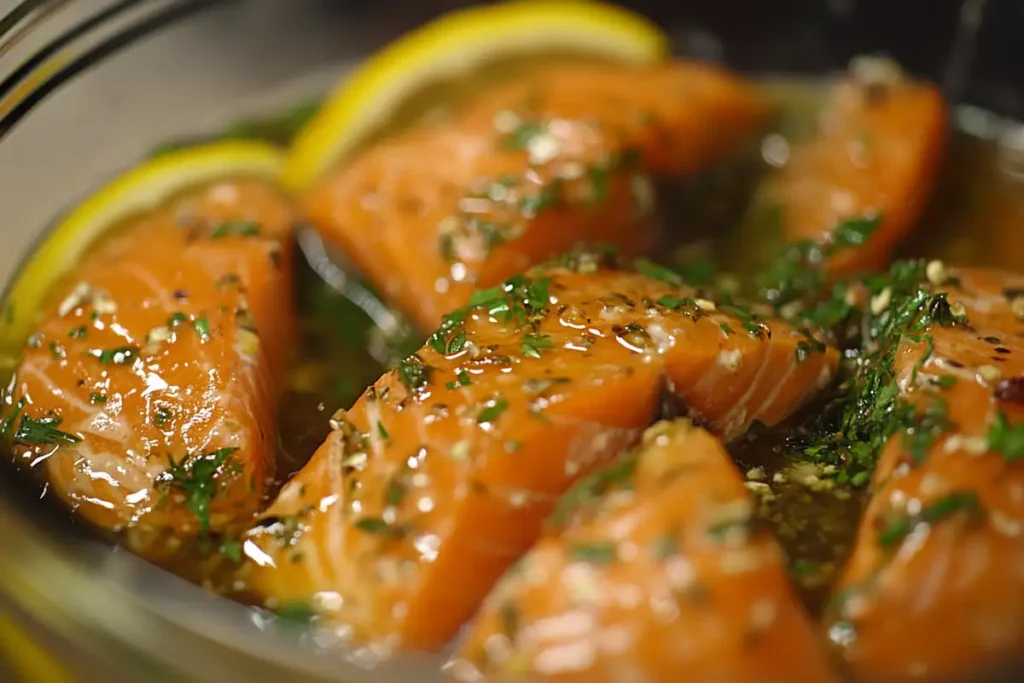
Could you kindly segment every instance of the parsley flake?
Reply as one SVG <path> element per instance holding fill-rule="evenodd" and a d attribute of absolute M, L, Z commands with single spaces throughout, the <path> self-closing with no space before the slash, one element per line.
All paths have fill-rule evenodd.
<path fill-rule="evenodd" d="M 210 531 L 210 506 L 219 489 L 219 479 L 225 475 L 224 468 L 238 448 L 228 447 L 193 456 L 185 456 L 179 462 L 169 455 L 169 467 L 161 476 L 158 484 L 185 495 L 185 508 L 195 515 L 199 523 L 201 533 L 205 534 Z"/>
<path fill-rule="evenodd" d="M 541 350 L 553 348 L 553 344 L 549 335 L 537 333 L 524 334 L 521 345 L 521 350 L 524 355 L 537 359 L 541 358 Z"/>
<path fill-rule="evenodd" d="M 259 235 L 260 229 L 258 223 L 251 221 L 232 220 L 234 221 L 226 221 L 217 226 L 211 233 L 211 239 L 219 239 L 231 236 L 237 236 L 250 237 Z"/>
<path fill-rule="evenodd" d="M 572 561 L 603 565 L 610 564 L 617 559 L 617 550 L 615 545 L 611 543 L 601 542 L 594 543 L 578 544 L 572 547 L 569 552 L 569 556 Z"/>
<path fill-rule="evenodd" d="M 411 391 L 418 391 L 426 387 L 430 380 L 432 370 L 417 354 L 413 354 L 400 362 L 397 370 L 399 378 L 403 385 Z"/>
<path fill-rule="evenodd" d="M 126 346 L 106 350 L 100 349 L 93 349 L 88 352 L 89 355 L 98 359 L 100 363 L 104 364 L 121 365 L 131 365 L 137 357 L 138 351 L 137 347 Z"/>
<path fill-rule="evenodd" d="M 193 321 L 193 326 L 201 341 L 202 342 L 206 342 L 210 337 L 210 330 L 209 323 L 206 317 L 202 316 Z"/>
<path fill-rule="evenodd" d="M 993 422 L 989 427 L 987 434 L 987 439 L 990 449 L 1000 452 L 1006 462 L 1014 462 L 1024 458 L 1024 421 L 1016 421 L 1011 423 L 1003 411 L 998 411 Z"/>
<path fill-rule="evenodd" d="M 59 417 L 43 417 L 35 419 L 28 415 L 23 414 L 14 438 L 15 443 L 34 445 L 74 444 L 83 441 L 81 436 L 58 430 L 63 420 Z"/>
<path fill-rule="evenodd" d="M 483 408 L 478 414 L 476 420 L 478 424 L 490 423 L 496 421 L 505 411 L 508 407 L 508 403 L 504 398 L 497 397 L 489 400 L 485 403 Z"/>
<path fill-rule="evenodd" d="M 977 517 L 982 511 L 976 494 L 972 491 L 955 491 L 926 506 L 917 515 L 899 514 L 892 516 L 878 533 L 878 543 L 884 548 L 892 548 L 898 545 L 910 535 L 919 524 L 933 524 L 960 512 L 966 512 Z"/>

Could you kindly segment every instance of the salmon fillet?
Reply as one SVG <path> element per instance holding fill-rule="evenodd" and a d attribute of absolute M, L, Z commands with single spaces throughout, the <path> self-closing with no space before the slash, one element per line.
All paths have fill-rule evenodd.
<path fill-rule="evenodd" d="M 636 272 L 604 269 L 587 255 L 565 264 L 514 277 L 498 288 L 477 292 L 466 307 L 451 314 L 423 348 L 371 387 L 348 412 L 336 414 L 331 435 L 279 496 L 246 542 L 252 589 L 270 609 L 301 602 L 357 640 L 383 647 L 436 650 L 450 640 L 511 562 L 530 547 L 557 499 L 570 485 L 632 444 L 659 412 L 659 402 L 666 393 L 728 440 L 741 434 L 756 420 L 772 426 L 787 417 L 830 381 L 836 369 L 838 352 L 821 344 L 807 354 L 808 337 L 780 320 L 758 321 L 745 311 L 723 312 L 684 289 Z"/>
<path fill-rule="evenodd" d="M 465 303 L 473 289 L 495 286 L 506 278 L 582 243 L 607 242 L 634 256 L 652 247 L 655 236 L 649 173 L 688 173 L 698 170 L 748 138 L 766 113 L 751 87 L 720 69 L 683 62 L 648 68 L 578 64 L 540 71 L 485 93 L 447 124 L 415 129 L 375 145 L 327 175 L 304 199 L 305 212 L 324 237 L 351 257 L 388 300 L 426 330 L 436 328 L 445 312 Z"/>
<path fill-rule="evenodd" d="M 873 60 L 873 71 L 848 76 L 835 87 L 820 118 L 819 131 L 808 140 L 796 144 L 774 187 L 780 207 L 784 235 L 791 241 L 830 242 L 837 227 L 847 220 L 878 220 L 878 224 L 864 244 L 838 252 L 829 259 L 827 269 L 837 276 L 884 269 L 892 252 L 916 224 L 936 184 L 945 151 L 948 126 L 946 108 L 939 90 L 934 85 L 905 78 L 894 65 Z"/>
<path fill-rule="evenodd" d="M 949 270 L 954 279 L 936 291 L 949 291 L 950 310 L 967 317 L 965 322 L 935 323 L 900 339 L 893 365 L 900 390 L 920 417 L 912 433 L 892 435 L 880 456 L 868 504 L 851 558 L 843 573 L 826 626 L 831 638 L 860 679 L 875 681 L 966 679 L 1021 654 L 1024 643 L 1024 380 L 1024 276 L 981 269 Z"/>
<path fill-rule="evenodd" d="M 13 406 L 8 409 L 3 431 L 14 441 L 16 459 L 44 473 L 49 487 L 79 515 L 110 531 L 130 528 L 142 539 L 152 536 L 186 537 L 245 526 L 256 512 L 274 468 L 276 443 L 276 402 L 291 347 L 293 305 L 290 233 L 294 215 L 288 201 L 270 186 L 255 180 L 222 181 L 185 195 L 159 210 L 139 217 L 84 258 L 59 289 L 29 342 L 13 383 Z"/>
<path fill-rule="evenodd" d="M 715 437 L 685 420 L 659 422 L 644 433 L 641 447 L 576 485 L 559 503 L 545 537 L 506 574 L 487 599 L 447 669 L 457 681 L 527 680 L 601 682 L 680 680 L 708 681 L 802 683 L 836 681 L 815 628 L 789 585 L 784 554 L 769 533 L 757 526 L 754 500 L 727 452 Z"/>

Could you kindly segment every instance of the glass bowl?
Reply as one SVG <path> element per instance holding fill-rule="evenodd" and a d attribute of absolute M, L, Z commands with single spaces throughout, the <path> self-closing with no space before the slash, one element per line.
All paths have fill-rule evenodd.
<path fill-rule="evenodd" d="M 353 61 L 391 37 L 460 2 L 391 2 L 386 5 L 352 0 L 33 0 L 0 3 L 0 60 L 0 245 L 0 281 L 8 286 L 21 263 L 59 212 L 169 139 L 212 132 L 241 117 L 269 112 L 322 93 Z M 340 652 L 318 647 L 311 636 L 284 631 L 249 609 L 215 597 L 128 554 L 101 543 L 59 511 L 41 504 L 13 477 L 0 473 L 0 679 L 54 681 L 417 681 L 441 680 L 435 662 L 412 656 L 378 665 L 357 651 Z M 886 49 L 912 70 L 944 82 L 950 95 L 1018 116 L 1023 108 L 1022 72 L 1003 65 L 1020 63 L 1012 32 L 1024 23 L 1019 3 L 991 1 L 985 11 L 1005 15 L 976 29 L 975 13 L 985 0 L 888 3 L 848 0 L 748 3 L 742 0 L 720 0 L 715 3 L 633 2 L 671 29 L 679 52 L 720 60 L 745 71 L 823 71 L 844 66 L 853 53 Z M 949 61 L 960 52 L 977 58 Z"/>

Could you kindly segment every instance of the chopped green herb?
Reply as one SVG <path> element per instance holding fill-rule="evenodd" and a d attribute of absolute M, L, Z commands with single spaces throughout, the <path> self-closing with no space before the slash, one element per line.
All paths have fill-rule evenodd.
<path fill-rule="evenodd" d="M 67 336 L 72 339 L 84 339 L 87 335 L 87 327 L 83 325 L 73 328 L 69 331 Z"/>
<path fill-rule="evenodd" d="M 632 322 L 625 326 L 617 328 L 613 327 L 618 337 L 636 349 L 646 349 L 651 342 L 651 336 L 643 326 L 635 322 Z"/>
<path fill-rule="evenodd" d="M 388 484 L 385 493 L 385 504 L 388 506 L 396 506 L 400 505 L 406 494 L 406 487 L 402 482 L 397 479 L 391 479 Z"/>
<path fill-rule="evenodd" d="M 464 348 L 467 341 L 467 336 L 464 330 L 460 330 L 453 335 L 448 341 L 447 345 L 443 353 L 448 356 L 461 352 Z"/>
<path fill-rule="evenodd" d="M 767 337 L 769 330 L 766 324 L 760 320 L 758 315 L 746 308 L 733 304 L 722 304 L 717 307 L 722 312 L 732 315 L 739 319 L 743 328 L 753 337 L 761 339 Z"/>
<path fill-rule="evenodd" d="M 666 283 L 671 285 L 678 286 L 683 284 L 682 279 L 678 273 L 666 267 L 646 259 L 637 259 L 634 263 L 634 269 L 639 273 L 646 276 Z"/>
<path fill-rule="evenodd" d="M 468 304 L 470 308 L 485 306 L 496 302 L 503 301 L 506 289 L 502 284 L 491 288 L 476 291 L 471 294 Z"/>
<path fill-rule="evenodd" d="M 491 183 L 484 192 L 483 196 L 491 201 L 496 202 L 504 201 L 508 198 L 509 190 L 519 184 L 520 180 L 517 176 L 505 176 Z"/>
<path fill-rule="evenodd" d="M 448 389 L 453 390 L 461 386 L 469 386 L 473 383 L 468 372 L 464 371 L 459 371 L 456 376 L 456 381 L 448 382 L 446 385 Z"/>
<path fill-rule="evenodd" d="M 515 637 L 519 630 L 520 618 L 520 612 L 519 608 L 514 602 L 506 601 L 501 606 L 499 610 L 499 614 L 502 632 L 505 636 L 511 639 Z"/>
<path fill-rule="evenodd" d="M 97 404 L 105 404 L 109 398 L 105 394 L 99 393 L 89 393 L 90 403 Z"/>
<path fill-rule="evenodd" d="M 236 564 L 241 562 L 243 557 L 243 545 L 238 539 L 230 538 L 222 541 L 218 548 L 218 552 Z"/>
<path fill-rule="evenodd" d="M 169 317 L 167 322 L 167 326 L 172 328 L 184 323 L 188 321 L 188 317 L 184 313 L 180 312 L 174 312 Z"/>
<path fill-rule="evenodd" d="M 49 348 L 52 358 L 59 360 L 65 359 L 67 356 L 66 350 L 62 345 L 55 341 L 51 341 L 49 344 Z"/>
<path fill-rule="evenodd" d="M 355 522 L 355 527 L 364 532 L 378 536 L 395 540 L 403 538 L 407 534 L 404 526 L 392 524 L 379 517 L 363 517 Z"/>
<path fill-rule="evenodd" d="M 891 548 L 901 543 L 906 537 L 910 535 L 919 524 L 934 524 L 959 512 L 967 512 L 976 517 L 983 512 L 976 494 L 972 491 L 955 491 L 926 506 L 917 515 L 899 514 L 892 516 L 878 533 L 878 543 L 885 548 Z"/>
<path fill-rule="evenodd" d="M 1000 453 L 1007 462 L 1016 462 L 1024 457 L 1024 421 L 1016 421 L 1011 423 L 1003 411 L 998 411 L 993 422 L 989 427 L 987 437 L 989 448 Z"/>
<path fill-rule="evenodd" d="M 43 417 L 35 419 L 27 414 L 23 414 L 14 438 L 15 443 L 34 445 L 74 444 L 83 441 L 80 436 L 58 430 L 62 422 L 62 417 Z"/>
<path fill-rule="evenodd" d="M 546 264 L 534 267 L 542 272 L 545 267 L 560 267 L 576 273 L 592 273 L 604 268 L 613 268 L 617 266 L 618 249 L 613 245 L 599 243 L 577 246 Z"/>
<path fill-rule="evenodd" d="M 524 392 L 532 394 L 539 394 L 546 391 L 556 384 L 564 384 L 568 383 L 572 380 L 567 377 L 546 377 L 544 378 L 528 378 L 524 380 L 522 388 Z"/>
<path fill-rule="evenodd" d="M 615 544 L 602 542 L 596 543 L 578 544 L 569 549 L 569 556 L 572 561 L 594 564 L 609 564 L 615 561 L 617 557 L 617 550 Z"/>
<path fill-rule="evenodd" d="M 941 375 L 936 380 L 936 384 L 942 389 L 947 389 L 951 388 L 957 384 L 957 377 L 952 375 Z"/>
<path fill-rule="evenodd" d="M 250 221 L 233 220 L 223 222 L 214 229 L 211 234 L 211 239 L 219 239 L 231 236 L 240 236 L 247 237 L 259 235 L 260 231 L 260 227 L 257 223 Z"/>
<path fill-rule="evenodd" d="M 490 399 L 484 404 L 484 408 L 479 413 L 476 419 L 477 423 L 482 424 L 496 421 L 505 411 L 508 407 L 507 401 L 502 398 L 499 397 Z"/>
<path fill-rule="evenodd" d="M 563 527 L 583 505 L 599 499 L 612 489 L 629 487 L 632 483 L 632 477 L 638 462 L 634 453 L 620 461 L 596 471 L 580 480 L 560 498 L 548 522 L 556 527 Z"/>
<path fill-rule="evenodd" d="M 169 455 L 169 466 L 160 479 L 160 484 L 185 495 L 185 507 L 194 514 L 199 523 L 201 533 L 205 534 L 210 531 L 210 505 L 218 491 L 219 481 L 230 468 L 224 468 L 238 448 L 228 447 L 193 456 L 185 456 L 179 462 Z"/>
<path fill-rule="evenodd" d="M 18 416 L 26 403 L 26 399 L 22 396 L 13 407 L 12 411 L 4 420 L 0 428 L 0 436 L 6 439 Z"/>
<path fill-rule="evenodd" d="M 663 307 L 671 310 L 675 310 L 685 306 L 690 306 L 695 305 L 692 299 L 682 298 L 670 295 L 664 295 L 656 301 L 656 304 Z"/>
<path fill-rule="evenodd" d="M 806 337 L 797 343 L 795 354 L 798 365 L 804 362 L 813 354 L 818 353 L 825 353 L 827 349 L 826 345 L 813 337 L 809 331 L 805 329 L 800 330 Z"/>
<path fill-rule="evenodd" d="M 500 323 L 514 322 L 521 327 L 539 321 L 547 309 L 550 299 L 549 289 L 551 280 L 547 278 L 532 279 L 524 275 L 515 275 L 506 280 L 502 285 L 474 292 L 466 306 L 446 315 L 441 325 L 428 339 L 428 344 L 439 353 L 445 354 L 453 340 L 463 331 L 466 319 L 475 309 L 481 309 Z"/>
<path fill-rule="evenodd" d="M 541 358 L 541 350 L 549 349 L 553 348 L 553 344 L 549 335 L 537 333 L 531 333 L 524 335 L 521 345 L 521 350 L 524 355 L 534 358 Z"/>
<path fill-rule="evenodd" d="M 965 316 L 950 309 L 947 292 L 936 291 L 928 279 L 925 261 L 901 261 L 894 263 L 887 274 L 867 277 L 837 287 L 832 296 L 833 302 L 844 299 L 847 288 L 857 285 L 865 289 L 865 298 L 885 304 L 869 306 L 862 312 L 845 303 L 844 328 L 855 336 L 847 340 L 848 375 L 840 384 L 841 393 L 819 421 L 821 435 L 812 438 L 803 451 L 813 460 L 832 463 L 842 468 L 836 479 L 838 483 L 861 485 L 869 481 L 878 454 L 892 435 L 900 433 L 915 462 L 921 462 L 937 437 L 950 427 L 944 402 L 937 398 L 928 402 L 922 410 L 910 404 L 903 394 L 897 381 L 895 361 L 897 352 L 908 343 L 925 344 L 912 371 L 915 377 L 929 357 L 934 344 L 928 331 L 933 325 L 950 326 L 964 324 Z"/>
<path fill-rule="evenodd" d="M 382 422 L 377 422 L 377 428 L 380 438 L 386 440 L 390 438 L 389 433 Z"/>
<path fill-rule="evenodd" d="M 587 175 L 590 186 L 590 193 L 591 201 L 598 203 L 604 202 L 607 198 L 608 194 L 608 186 L 607 169 L 602 166 L 592 166 L 587 169 Z"/>
<path fill-rule="evenodd" d="M 418 391 L 426 387 L 430 380 L 432 370 L 417 354 L 413 354 L 400 362 L 397 370 L 400 381 L 411 391 Z"/>
<path fill-rule="evenodd" d="M 153 422 L 155 426 L 160 427 L 166 426 L 173 416 L 171 411 L 167 408 L 158 405 L 153 412 Z"/>
<path fill-rule="evenodd" d="M 802 576 L 813 575 L 819 573 L 821 569 L 818 564 L 809 561 L 797 559 L 793 561 L 790 566 L 790 573 L 797 576 Z"/>
<path fill-rule="evenodd" d="M 517 127 L 504 137 L 501 143 L 501 148 L 508 151 L 519 150 L 526 150 L 537 137 L 546 133 L 544 124 L 536 122 L 522 122 Z"/>
<path fill-rule="evenodd" d="M 834 229 L 831 238 L 833 247 L 854 247 L 864 245 L 881 223 L 881 215 L 863 216 L 850 218 L 840 222 Z"/>
<path fill-rule="evenodd" d="M 941 434 L 952 426 L 948 418 L 947 404 L 943 400 L 936 398 L 928 403 L 924 411 L 911 420 L 904 429 L 904 445 L 909 449 L 913 462 L 919 464 L 924 461 L 930 449 Z"/>
<path fill-rule="evenodd" d="M 278 617 L 283 620 L 300 624 L 306 624 L 313 620 L 317 613 L 310 604 L 305 602 L 289 602 L 274 610 Z"/>
<path fill-rule="evenodd" d="M 105 350 L 101 349 L 93 349 L 88 352 L 89 355 L 98 359 L 101 364 L 126 365 L 132 364 L 137 357 L 138 350 L 137 347 L 119 347 L 117 348 Z"/>
<path fill-rule="evenodd" d="M 201 316 L 193 321 L 193 326 L 199 337 L 202 342 L 207 341 L 210 337 L 210 329 L 208 320 L 205 316 Z"/>
<path fill-rule="evenodd" d="M 761 297 L 778 309 L 789 303 L 818 296 L 825 283 L 826 274 L 821 266 L 822 262 L 843 250 L 863 244 L 881 223 L 881 215 L 850 218 L 839 223 L 832 232 L 830 242 L 822 244 L 809 240 L 789 246 L 762 272 L 755 277 Z"/>
<path fill-rule="evenodd" d="M 718 272 L 717 264 L 711 258 L 696 258 L 687 261 L 679 265 L 677 269 L 678 272 L 686 284 L 694 287 L 699 287 L 710 285 L 714 280 Z"/>

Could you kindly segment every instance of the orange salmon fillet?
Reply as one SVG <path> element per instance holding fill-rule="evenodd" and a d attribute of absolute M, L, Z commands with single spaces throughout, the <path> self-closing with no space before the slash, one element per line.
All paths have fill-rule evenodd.
<path fill-rule="evenodd" d="M 236 528 L 249 522 L 274 471 L 276 443 L 276 402 L 291 345 L 293 305 L 290 233 L 294 217 L 289 201 L 261 181 L 222 181 L 183 196 L 162 209 L 139 217 L 84 258 L 67 278 L 27 346 L 14 381 L 13 401 L 5 425 L 19 460 L 43 471 L 49 487 L 82 517 L 107 530 L 133 529 L 140 535 L 184 537 Z"/>
<path fill-rule="evenodd" d="M 963 680 L 1020 654 L 1024 645 L 1024 314 L 1023 299 L 1014 302 L 1024 291 L 1024 276 L 981 269 L 949 270 L 961 283 L 947 287 L 952 307 L 964 306 L 966 325 L 932 326 L 915 339 L 906 337 L 899 344 L 894 366 L 903 393 L 922 414 L 943 404 L 948 425 L 919 459 L 913 456 L 901 435 L 892 436 L 881 455 L 853 554 L 841 580 L 826 628 L 856 674 L 866 680 Z"/>
<path fill-rule="evenodd" d="M 706 166 L 749 137 L 767 112 L 753 89 L 737 78 L 709 66 L 682 62 L 647 68 L 579 64 L 543 70 L 484 93 L 450 123 L 416 129 L 375 145 L 329 174 L 305 196 L 304 209 L 325 238 L 349 255 L 390 302 L 411 316 L 424 330 L 434 329 L 447 311 L 465 303 L 473 289 L 488 287 L 580 244 L 602 242 L 617 245 L 624 254 L 638 254 L 652 247 L 655 236 L 649 173 L 690 173 Z"/>
<path fill-rule="evenodd" d="M 348 412 L 335 415 L 332 434 L 279 496 L 245 543 L 252 566 L 251 587 L 271 609 L 302 601 L 332 623 L 342 624 L 356 641 L 413 649 L 437 650 L 452 638 L 506 568 L 535 541 L 557 498 L 575 481 L 631 445 L 658 414 L 660 398 L 670 395 L 727 440 L 743 433 L 753 421 L 776 425 L 829 383 L 837 367 L 837 352 L 830 348 L 805 355 L 806 336 L 781 321 L 745 321 L 692 296 L 692 292 L 635 272 L 603 269 L 595 259 L 583 256 L 566 264 L 511 278 L 504 286 L 476 293 L 469 307 L 452 314 L 422 350 L 382 377 Z"/>
<path fill-rule="evenodd" d="M 781 172 L 776 184 L 784 234 L 791 241 L 809 240 L 829 242 L 835 228 L 845 220 L 861 218 L 877 219 L 881 222 L 862 246 L 842 250 L 830 258 L 826 268 L 836 276 L 885 269 L 890 254 L 914 227 L 935 186 L 945 150 L 948 124 L 945 104 L 938 89 L 932 84 L 912 81 L 901 74 L 883 72 L 879 74 L 853 75 L 837 84 L 821 116 L 818 132 L 807 141 L 796 143 L 785 168 Z"/>
<path fill-rule="evenodd" d="M 558 505 L 547 535 L 507 573 L 489 596 L 447 669 L 457 681 L 541 680 L 566 682 L 673 681 L 685 672 L 684 680 L 742 683 L 795 682 L 813 683 L 839 680 L 831 671 L 822 642 L 790 586 L 783 552 L 768 532 L 757 526 L 754 500 L 729 455 L 716 437 L 684 420 L 659 422 L 645 432 L 640 448 L 576 485 Z"/>

